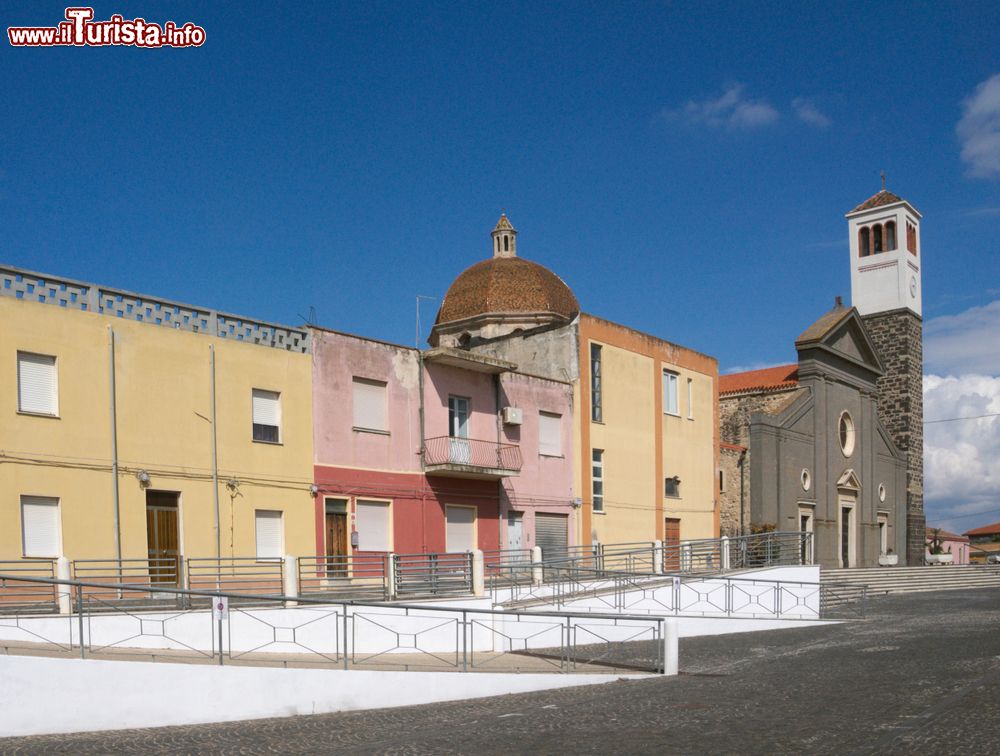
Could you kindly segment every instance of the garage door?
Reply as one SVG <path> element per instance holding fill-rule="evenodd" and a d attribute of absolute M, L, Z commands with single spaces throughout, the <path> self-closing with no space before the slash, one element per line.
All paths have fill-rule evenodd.
<path fill-rule="evenodd" d="M 542 549 L 542 558 L 546 560 L 566 556 L 568 541 L 568 515 L 548 514 L 538 513 L 535 517 L 535 544 Z"/>

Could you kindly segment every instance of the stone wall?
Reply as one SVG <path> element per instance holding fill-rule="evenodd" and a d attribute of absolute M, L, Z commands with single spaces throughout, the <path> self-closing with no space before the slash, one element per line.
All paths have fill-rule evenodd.
<path fill-rule="evenodd" d="M 726 481 L 725 491 L 720 491 L 720 535 L 734 536 L 749 533 L 751 518 L 751 502 L 750 485 L 751 453 L 749 449 L 749 426 L 752 415 L 759 412 L 772 413 L 787 405 L 803 389 L 787 389 L 732 396 L 720 396 L 719 405 L 721 451 L 720 456 L 720 466 Z M 736 445 L 746 450 L 727 448 L 727 445 Z"/>
<path fill-rule="evenodd" d="M 720 396 L 719 402 L 720 424 L 720 438 L 722 442 L 747 446 L 749 442 L 749 424 L 752 415 L 757 412 L 771 413 L 778 408 L 785 405 L 799 389 L 793 388 L 784 390 L 732 396 Z"/>
<path fill-rule="evenodd" d="M 912 565 L 922 563 L 925 546 L 925 521 L 923 501 L 922 319 L 914 313 L 906 309 L 870 315 L 863 318 L 867 330 L 879 354 L 885 373 L 877 382 L 879 416 L 896 445 L 906 458 L 907 470 L 907 562 Z"/>
<path fill-rule="evenodd" d="M 749 451 L 741 446 L 726 444 L 721 446 L 719 467 L 722 477 L 719 495 L 720 507 L 720 535 L 733 537 L 749 532 L 750 515 L 749 476 Z"/>

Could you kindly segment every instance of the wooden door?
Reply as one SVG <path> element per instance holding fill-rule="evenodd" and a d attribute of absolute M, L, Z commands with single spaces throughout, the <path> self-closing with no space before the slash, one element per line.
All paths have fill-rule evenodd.
<path fill-rule="evenodd" d="M 663 569 L 666 571 L 676 571 L 680 569 L 680 519 L 667 517 L 664 522 L 664 532 L 663 545 L 664 549 L 663 562 Z"/>
<path fill-rule="evenodd" d="M 347 516 L 346 512 L 328 512 L 326 514 L 326 540 L 327 574 L 335 576 L 346 576 L 348 572 L 348 537 Z"/>
<path fill-rule="evenodd" d="M 175 586 L 179 584 L 179 545 L 178 506 L 179 494 L 170 492 L 146 491 L 147 542 L 149 564 L 148 569 L 151 583 L 162 585 L 167 584 Z"/>

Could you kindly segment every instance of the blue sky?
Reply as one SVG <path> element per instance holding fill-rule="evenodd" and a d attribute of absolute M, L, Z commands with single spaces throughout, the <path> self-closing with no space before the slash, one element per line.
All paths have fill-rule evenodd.
<path fill-rule="evenodd" d="M 322 325 L 401 343 L 413 343 L 415 295 L 441 297 L 460 270 L 489 255 L 489 232 L 503 209 L 519 230 L 519 253 L 553 268 L 572 287 L 586 310 L 714 355 L 723 370 L 792 361 L 794 337 L 850 289 L 845 212 L 878 190 L 880 169 L 888 173 L 888 186 L 923 212 L 924 319 L 976 324 L 970 357 L 934 352 L 954 338 L 927 339 L 930 377 L 1000 376 L 1000 233 L 1000 78 L 1000 17 L 993 3 L 392 3 L 201 4 L 124 2 L 94 5 L 97 20 L 115 13 L 157 21 L 196 22 L 208 32 L 205 46 L 193 49 L 76 48 L 0 49 L 0 228 L 1 261 L 286 323 L 299 323 L 313 306 Z M 970 443 L 981 463 L 986 492 L 958 490 L 943 478 L 931 511 L 961 530 L 980 523 L 970 513 L 1000 511 L 1000 421 Z M 64 4 L 5 3 L 2 25 L 53 25 L 63 18 Z M 1000 412 L 1000 385 L 968 390 Z M 951 416 L 966 395 L 961 383 L 956 397 L 932 408 Z M 434 302 L 423 307 L 424 326 L 434 318 Z"/>

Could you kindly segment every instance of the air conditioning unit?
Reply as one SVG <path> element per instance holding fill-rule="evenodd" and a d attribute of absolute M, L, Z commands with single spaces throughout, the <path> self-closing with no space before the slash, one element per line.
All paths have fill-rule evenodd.
<path fill-rule="evenodd" d="M 523 412 L 521 408 L 508 406 L 502 409 L 502 422 L 507 425 L 520 425 L 523 421 Z"/>

